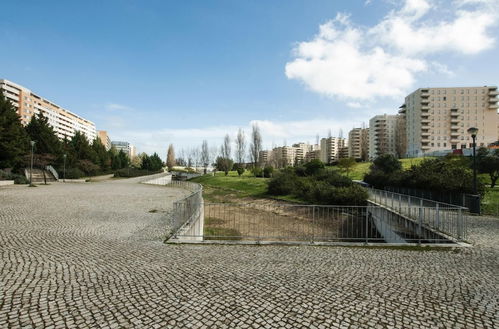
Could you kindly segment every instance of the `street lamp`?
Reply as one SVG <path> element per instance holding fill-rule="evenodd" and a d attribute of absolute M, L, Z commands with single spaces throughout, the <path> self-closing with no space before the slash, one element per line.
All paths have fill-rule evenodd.
<path fill-rule="evenodd" d="M 33 169 L 34 151 L 34 146 L 36 142 L 37 141 L 30 141 L 31 147 L 31 157 L 30 174 L 30 185 L 28 186 L 34 186 L 32 182 L 32 173 Z"/>
<path fill-rule="evenodd" d="M 473 192 L 476 196 L 477 192 L 477 178 L 476 159 L 476 137 L 478 132 L 478 128 L 472 127 L 467 129 L 467 132 L 471 135 L 473 142 L 472 146 L 473 150 L 473 154 L 472 152 L 473 158 Z"/>
<path fill-rule="evenodd" d="M 66 164 L 66 160 L 67 156 L 66 152 L 63 156 L 64 161 L 63 172 L 63 182 L 65 182 L 65 178 Z"/>

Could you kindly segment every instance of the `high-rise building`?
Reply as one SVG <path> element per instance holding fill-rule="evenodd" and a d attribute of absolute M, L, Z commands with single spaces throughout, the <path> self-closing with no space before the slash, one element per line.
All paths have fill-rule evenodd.
<path fill-rule="evenodd" d="M 112 141 L 111 143 L 114 148 L 119 152 L 119 151 L 123 151 L 131 160 L 135 155 L 135 147 L 131 144 L 129 142 L 123 141 Z"/>
<path fill-rule="evenodd" d="M 397 143 L 396 139 L 397 115 L 389 115 L 386 114 L 382 115 L 377 115 L 370 119 L 369 124 L 369 159 L 373 160 L 377 157 L 383 154 L 391 154 L 397 157 L 397 151 L 396 147 Z"/>
<path fill-rule="evenodd" d="M 348 156 L 357 160 L 368 161 L 369 137 L 369 128 L 354 128 L 349 132 L 348 139 Z"/>
<path fill-rule="evenodd" d="M 405 115 L 406 124 L 407 156 L 412 157 L 420 156 L 430 152 L 455 149 L 462 149 L 471 147 L 472 141 L 471 137 L 467 132 L 467 128 L 474 127 L 479 129 L 476 142 L 478 146 L 484 146 L 498 140 L 498 131 L 499 117 L 497 112 L 498 108 L 498 89 L 494 86 L 478 87 L 428 88 L 420 88 L 407 96 L 400 112 Z"/>
<path fill-rule="evenodd" d="M 98 132 L 98 136 L 102 144 L 105 146 L 106 150 L 107 150 L 111 149 L 112 145 L 111 141 L 107 132 L 108 131 L 100 130 Z"/>
<path fill-rule="evenodd" d="M 345 139 L 338 137 L 329 137 L 327 138 L 322 138 L 320 142 L 320 160 L 326 164 L 330 164 L 337 161 L 339 158 L 339 153 L 341 148 L 345 147 Z"/>
<path fill-rule="evenodd" d="M 47 117 L 49 123 L 52 127 L 59 138 L 71 138 L 77 130 L 85 135 L 89 141 L 93 141 L 97 135 L 94 123 L 79 116 L 42 97 L 37 95 L 30 90 L 20 85 L 4 79 L 0 79 L 0 90 L 7 99 L 12 103 L 18 114 L 23 125 L 27 125 L 30 121 L 33 115 L 40 113 Z"/>

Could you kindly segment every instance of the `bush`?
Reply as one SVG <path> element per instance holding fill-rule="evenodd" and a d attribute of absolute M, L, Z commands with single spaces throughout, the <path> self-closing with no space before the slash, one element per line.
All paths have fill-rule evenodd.
<path fill-rule="evenodd" d="M 296 187 L 295 183 L 296 181 L 296 176 L 292 174 L 285 172 L 281 172 L 273 177 L 268 184 L 268 193 L 272 195 L 290 195 L 295 191 Z"/>
<path fill-rule="evenodd" d="M 255 177 L 262 177 L 263 172 L 262 168 L 258 167 L 253 167 L 255 168 L 251 168 L 253 169 L 251 170 Z"/>
<path fill-rule="evenodd" d="M 272 176 L 273 172 L 273 167 L 269 166 L 266 166 L 263 171 L 263 173 L 264 177 L 269 178 Z"/>
<path fill-rule="evenodd" d="M 318 170 L 312 171 L 316 174 L 312 176 L 298 176 L 304 173 L 302 166 L 295 168 L 286 168 L 274 176 L 270 181 L 268 185 L 268 193 L 272 195 L 289 195 L 307 202 L 319 204 L 340 205 L 365 205 L 368 197 L 366 190 L 360 186 L 353 183 L 350 179 L 335 172 L 328 172 L 317 166 Z"/>
<path fill-rule="evenodd" d="M 14 183 L 17 184 L 27 184 L 30 182 L 29 181 L 24 175 L 18 174 L 13 173 L 1 170 L 0 171 L 0 180 L 14 180 Z"/>
<path fill-rule="evenodd" d="M 311 161 L 304 164 L 305 170 L 305 174 L 310 176 L 311 175 L 315 175 L 322 171 L 325 167 L 324 163 L 321 161 L 317 159 L 315 159 Z"/>
<path fill-rule="evenodd" d="M 65 178 L 68 179 L 80 179 L 80 178 L 85 176 L 85 174 L 80 169 L 76 168 L 69 168 L 70 169 L 66 169 L 65 175 Z M 64 177 L 64 175 L 62 175 L 61 178 Z"/>
<path fill-rule="evenodd" d="M 126 177 L 126 178 L 143 176 L 155 174 L 164 172 L 162 170 L 156 171 L 152 171 L 143 169 L 129 168 L 131 169 L 126 168 L 115 171 L 114 176 L 115 177 Z"/>
<path fill-rule="evenodd" d="M 236 170 L 239 176 L 240 176 L 244 173 L 245 169 L 242 167 L 238 167 Z"/>

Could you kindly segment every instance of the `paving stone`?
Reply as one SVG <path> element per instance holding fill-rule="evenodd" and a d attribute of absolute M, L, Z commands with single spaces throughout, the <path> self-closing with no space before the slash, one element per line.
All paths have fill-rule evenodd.
<path fill-rule="evenodd" d="M 463 250 L 414 251 L 395 249 L 374 249 L 341 247 L 273 246 L 163 245 L 173 201 L 187 194 L 184 190 L 139 184 L 135 179 L 83 184 L 59 183 L 34 188 L 11 186 L 0 189 L 0 327 L 13 328 L 283 328 L 499 328 L 499 219 L 471 216 L 469 238 L 475 247 Z"/>

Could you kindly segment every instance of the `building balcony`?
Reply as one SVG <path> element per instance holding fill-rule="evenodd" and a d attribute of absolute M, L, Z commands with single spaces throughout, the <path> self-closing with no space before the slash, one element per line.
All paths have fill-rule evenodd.
<path fill-rule="evenodd" d="M 428 145 L 422 145 L 421 148 L 423 151 L 431 149 L 430 148 L 430 146 Z"/>
<path fill-rule="evenodd" d="M 492 97 L 498 96 L 499 94 L 499 92 L 496 90 L 492 90 L 494 91 L 489 91 L 488 95 Z"/>
<path fill-rule="evenodd" d="M 499 107 L 497 104 L 491 104 L 490 106 L 489 104 L 489 109 L 498 109 Z"/>
<path fill-rule="evenodd" d="M 428 111 L 430 109 L 429 106 L 422 106 L 421 109 L 423 111 Z"/>
<path fill-rule="evenodd" d="M 430 100 L 428 99 L 422 99 L 421 102 L 421 104 L 426 105 L 424 104 L 429 104 L 430 102 Z"/>
<path fill-rule="evenodd" d="M 490 97 L 492 98 L 489 98 L 489 103 L 497 103 L 499 100 L 499 98 L 494 97 Z"/>
<path fill-rule="evenodd" d="M 430 123 L 430 120 L 427 118 L 422 118 L 421 121 L 421 123 Z"/>
<path fill-rule="evenodd" d="M 460 119 L 458 118 L 452 118 L 450 119 L 451 125 L 456 124 L 460 122 Z"/>

